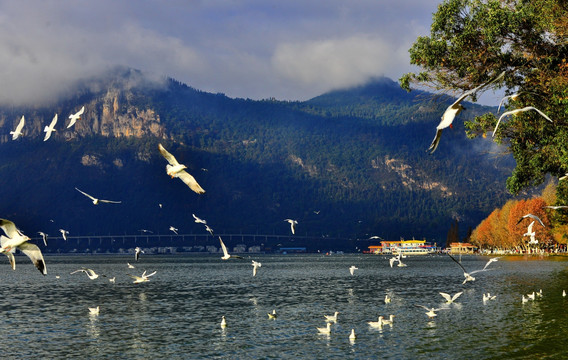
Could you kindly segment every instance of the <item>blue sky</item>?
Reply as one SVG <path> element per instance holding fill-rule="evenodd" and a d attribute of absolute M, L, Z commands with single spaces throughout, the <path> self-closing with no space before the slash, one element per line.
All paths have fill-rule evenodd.
<path fill-rule="evenodd" d="M 167 75 L 201 90 L 224 93 L 229 96 L 257 99 L 272 97 L 283 100 L 304 100 L 333 89 L 361 84 L 373 77 L 384 75 L 396 79 L 412 69 L 409 63 L 408 49 L 417 36 L 428 34 L 433 13 L 440 0 L 260 0 L 256 1 L 218 0 L 131 0 L 51 0 L 45 1 L 1 0 L 0 8 L 0 103 L 24 103 L 48 101 L 66 92 L 74 80 L 98 74 L 115 65 L 127 65 L 159 76 Z"/>

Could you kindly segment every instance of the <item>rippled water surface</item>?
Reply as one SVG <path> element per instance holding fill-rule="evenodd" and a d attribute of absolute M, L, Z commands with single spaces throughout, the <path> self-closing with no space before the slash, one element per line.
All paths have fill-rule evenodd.
<path fill-rule="evenodd" d="M 12 272 L 6 260 L 0 263 L 0 295 L 2 358 L 162 359 L 215 358 L 233 359 L 332 358 L 449 359 L 568 358 L 568 298 L 562 297 L 562 289 L 568 290 L 568 261 L 562 257 L 540 259 L 516 257 L 502 258 L 490 265 L 493 270 L 476 274 L 476 281 L 462 285 L 463 273 L 448 256 L 419 256 L 406 259 L 407 268 L 390 268 L 387 257 L 367 255 L 255 255 L 250 257 L 262 263 L 257 276 L 252 276 L 251 259 L 223 261 L 217 256 L 194 255 L 156 256 L 143 255 L 133 270 L 125 264 L 135 259 L 124 256 L 48 256 L 46 260 L 49 274 L 44 278 L 25 257 L 17 257 L 17 270 Z M 439 291 L 450 293 L 465 292 L 458 300 L 431 321 L 417 305 L 439 308 L 445 306 Z M 318 334 L 316 328 L 325 326 L 324 315 L 332 315 L 335 310 L 341 312 L 330 336 Z M 461 262 L 468 271 L 482 268 L 488 257 L 464 256 Z M 83 266 L 117 279 L 113 285 L 104 276 L 92 281 L 83 273 L 69 274 Z M 379 330 L 369 327 L 367 322 L 395 314 L 394 324 Z M 135 285 L 127 274 L 140 275 L 144 270 L 158 272 L 145 283 Z M 544 295 L 541 299 L 522 304 L 520 296 L 541 289 Z M 495 300 L 483 304 L 482 294 L 488 292 L 497 296 Z M 275 308 L 279 315 L 276 320 L 270 320 L 266 314 Z M 99 316 L 90 315 L 88 308 L 99 305 Z M 353 344 L 347 339 L 353 328 L 358 338 Z M 224 330 L 219 326 L 223 314 L 229 325 Z M 359 268 L 352 277 L 348 269 L 352 264 Z M 393 298 L 389 305 L 382 301 L 387 293 Z"/>

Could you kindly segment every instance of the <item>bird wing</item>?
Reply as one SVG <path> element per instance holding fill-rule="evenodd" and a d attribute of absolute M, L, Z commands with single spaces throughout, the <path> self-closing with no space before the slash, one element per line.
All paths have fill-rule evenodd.
<path fill-rule="evenodd" d="M 493 132 L 492 137 L 494 137 L 498 127 L 502 119 L 507 116 L 515 113 L 519 111 L 517 110 L 513 110 L 505 112 L 499 117 L 499 118 L 497 123 L 495 127 Z"/>
<path fill-rule="evenodd" d="M 37 245 L 26 242 L 18 246 L 18 249 L 23 252 L 26 256 L 28 256 L 37 269 L 44 275 L 46 275 L 47 271 L 44 259 L 41 251 Z"/>
<path fill-rule="evenodd" d="M 257 272 L 257 268 L 258 268 L 254 263 L 253 266 L 253 276 L 256 276 Z"/>
<path fill-rule="evenodd" d="M 449 294 L 441 292 L 438 293 L 443 296 L 445 300 L 449 302 L 450 301 L 452 301 L 452 296 Z"/>
<path fill-rule="evenodd" d="M 448 253 L 448 256 L 461 267 L 465 274 L 466 272 L 467 274 L 467 271 L 460 262 L 459 262 L 453 257 Z"/>
<path fill-rule="evenodd" d="M 99 202 L 110 203 L 120 204 L 122 202 L 120 201 L 116 201 L 106 200 L 100 199 Z"/>
<path fill-rule="evenodd" d="M 533 110 L 537 112 L 546 119 L 551 122 L 553 122 L 548 116 L 538 109 L 534 107 L 530 106 L 523 109 L 524 110 Z"/>
<path fill-rule="evenodd" d="M 428 311 L 432 310 L 432 309 L 427 307 L 423 305 L 421 305 L 415 304 L 416 307 L 420 307 Z"/>
<path fill-rule="evenodd" d="M 4 253 L 8 258 L 11 266 L 14 271 L 16 266 L 14 254 L 11 252 L 9 251 Z"/>
<path fill-rule="evenodd" d="M 528 234 L 532 233 L 532 231 L 535 221 L 533 220 L 530 224 L 527 229 L 527 233 L 530 233 Z"/>
<path fill-rule="evenodd" d="M 11 221 L 4 219 L 0 219 L 0 227 L 5 233 L 7 237 L 11 239 L 12 238 L 17 235 L 18 235 L 18 231 L 14 223 Z"/>
<path fill-rule="evenodd" d="M 56 124 L 58 120 L 58 114 L 55 114 L 55 115 L 51 122 L 49 126 L 50 129 L 53 129 Z"/>
<path fill-rule="evenodd" d="M 452 298 L 451 297 L 451 301 L 455 301 L 457 298 L 463 294 L 463 292 L 459 292 L 455 294 L 454 294 Z"/>
<path fill-rule="evenodd" d="M 99 200 L 94 197 L 86 193 L 75 187 L 76 190 L 84 195 L 89 198 L 93 200 L 94 201 Z"/>
<path fill-rule="evenodd" d="M 190 189 L 199 194 L 201 194 L 205 193 L 205 191 L 198 183 L 193 176 L 186 172 L 187 171 L 181 170 L 183 171 L 178 172 L 175 176 L 181 179 L 184 183 L 190 187 Z"/>
<path fill-rule="evenodd" d="M 528 217 L 537 220 L 544 228 L 545 226 L 541 219 L 537 216 L 529 213 L 520 218 L 517 223 L 518 224 L 524 219 Z"/>
<path fill-rule="evenodd" d="M 176 158 L 170 153 L 160 144 L 158 145 L 159 151 L 164 158 L 168 161 L 170 165 L 175 166 L 179 165 L 179 164 Z"/>
<path fill-rule="evenodd" d="M 437 148 L 439 144 L 441 137 L 441 136 L 443 129 L 437 129 L 436 134 L 430 146 L 427 150 L 427 153 L 429 150 L 430 154 L 433 154 Z"/>
<path fill-rule="evenodd" d="M 156 274 L 157 271 L 154 271 L 154 272 L 144 276 L 146 277 L 147 278 Z"/>
<path fill-rule="evenodd" d="M 221 238 L 220 236 L 219 238 L 222 249 L 223 252 L 225 256 L 229 255 L 226 247 Z"/>
<path fill-rule="evenodd" d="M 15 132 L 18 133 L 20 133 L 25 123 L 25 120 L 23 115 L 22 117 L 16 128 Z"/>

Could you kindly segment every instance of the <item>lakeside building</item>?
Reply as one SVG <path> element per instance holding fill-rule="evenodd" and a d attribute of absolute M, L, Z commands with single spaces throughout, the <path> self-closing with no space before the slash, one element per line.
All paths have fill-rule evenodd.
<path fill-rule="evenodd" d="M 424 255 L 438 251 L 436 244 L 431 244 L 426 242 L 426 240 L 402 240 L 397 241 L 381 241 L 381 245 L 373 245 L 368 247 L 369 249 L 368 253 L 377 254 L 396 254 L 400 253 L 403 255 Z"/>

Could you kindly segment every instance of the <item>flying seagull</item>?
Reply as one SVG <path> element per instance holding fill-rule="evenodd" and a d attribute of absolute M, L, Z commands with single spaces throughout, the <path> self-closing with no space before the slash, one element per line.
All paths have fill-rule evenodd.
<path fill-rule="evenodd" d="M 231 258 L 235 258 L 244 259 L 240 256 L 236 255 L 231 255 L 229 254 L 227 249 L 220 236 L 219 235 L 220 244 L 222 248 L 223 254 L 224 254 L 222 258 L 220 259 L 225 260 L 227 260 Z"/>
<path fill-rule="evenodd" d="M 442 295 L 446 301 L 447 304 L 453 303 L 459 296 L 463 294 L 463 292 L 459 292 L 455 294 L 452 297 L 451 295 L 446 293 L 440 292 L 440 295 Z"/>
<path fill-rule="evenodd" d="M 472 275 L 479 272 L 486 271 L 488 266 L 493 262 L 497 261 L 500 257 L 491 258 L 482 269 L 476 270 L 468 273 L 461 263 L 459 262 L 453 257 L 448 253 L 448 256 L 461 267 L 464 273 L 465 280 L 464 280 L 462 284 L 464 284 L 469 281 L 475 281 L 475 279 Z"/>
<path fill-rule="evenodd" d="M 195 223 L 201 223 L 205 225 L 208 223 L 206 222 L 208 221 L 201 219 L 194 214 L 192 214 L 193 218 L 195 219 Z"/>
<path fill-rule="evenodd" d="M 187 167 L 183 164 L 179 164 L 175 157 L 171 154 L 160 144 L 158 144 L 159 150 L 162 155 L 169 163 L 166 167 L 166 171 L 168 175 L 172 178 L 176 177 L 181 179 L 184 183 L 190 187 L 190 189 L 199 194 L 205 193 L 205 191 L 197 182 L 194 177 L 185 171 Z"/>
<path fill-rule="evenodd" d="M 52 132 L 55 131 L 54 127 L 57 122 L 58 116 L 56 113 L 55 115 L 51 122 L 49 126 L 45 126 L 44 131 L 46 133 L 43 141 L 47 141 L 50 137 Z"/>
<path fill-rule="evenodd" d="M 47 246 L 47 236 L 49 236 L 45 233 L 40 231 L 40 232 L 37 233 L 42 236 L 42 240 L 43 240 L 45 246 Z"/>
<path fill-rule="evenodd" d="M 83 272 L 90 278 L 88 279 L 94 280 L 98 278 L 100 276 L 93 270 L 88 268 L 84 268 L 84 267 L 80 269 L 72 272 L 69 274 L 74 274 L 79 272 Z M 99 275 L 105 277 L 107 277 L 104 275 Z"/>
<path fill-rule="evenodd" d="M 84 113 L 85 107 L 83 106 L 77 113 L 69 115 L 70 122 L 67 127 L 68 128 L 69 128 L 75 124 L 78 119 L 80 119 L 82 114 Z"/>
<path fill-rule="evenodd" d="M 173 226 L 171 226 L 170 225 L 169 230 L 173 232 L 177 235 L 178 235 L 178 229 Z"/>
<path fill-rule="evenodd" d="M 214 235 L 214 232 L 212 228 L 207 225 L 205 225 L 205 227 L 206 231 L 207 231 L 212 235 Z"/>
<path fill-rule="evenodd" d="M 358 268 L 354 266 L 351 266 L 349 269 L 351 275 L 354 275 L 354 271 L 357 270 L 358 270 Z"/>
<path fill-rule="evenodd" d="M 559 205 L 557 206 L 545 206 L 542 208 L 549 208 L 555 210 L 561 209 L 568 208 L 568 206 L 564 205 Z"/>
<path fill-rule="evenodd" d="M 69 234 L 69 231 L 63 229 L 59 229 L 60 233 L 61 233 L 63 238 L 66 242 L 67 239 L 67 235 Z"/>
<path fill-rule="evenodd" d="M 465 108 L 460 103 L 465 100 L 468 96 L 475 96 L 476 92 L 488 85 L 498 80 L 504 76 L 505 72 L 502 73 L 492 80 L 486 83 L 482 84 L 475 88 L 467 91 L 462 94 L 455 102 L 448 106 L 442 116 L 441 120 L 439 124 L 436 128 L 436 135 L 427 151 L 430 151 L 431 154 L 434 153 L 438 146 L 440 141 L 443 129 L 450 127 L 451 129 L 454 118 Z"/>
<path fill-rule="evenodd" d="M 253 276 L 256 276 L 257 272 L 257 269 L 263 265 L 259 262 L 255 262 L 257 261 L 252 260 L 252 264 L 251 264 L 253 267 Z"/>
<path fill-rule="evenodd" d="M 517 225 L 524 219 L 528 217 L 538 221 L 544 228 L 545 226 L 541 219 L 537 216 L 529 213 L 523 216 L 518 220 Z"/>
<path fill-rule="evenodd" d="M 29 243 L 30 238 L 25 235 L 17 228 L 13 222 L 5 219 L 0 219 L 0 227 L 8 237 L 0 236 L 0 245 L 1 243 L 0 253 L 4 253 L 9 259 L 12 269 L 15 270 L 15 258 L 13 253 L 16 247 L 17 248 L 26 255 L 27 255 L 35 266 L 43 275 L 47 274 L 46 265 L 41 251 L 37 245 Z"/>
<path fill-rule="evenodd" d="M 497 115 L 500 111 L 500 109 L 505 101 L 508 99 L 515 100 L 520 96 L 520 93 L 514 93 L 516 94 L 509 95 L 502 98 L 500 102 L 497 111 Z"/>
<path fill-rule="evenodd" d="M 295 234 L 295 227 L 298 223 L 298 221 L 290 219 L 286 219 L 283 221 L 286 221 L 290 223 L 291 229 L 292 234 Z"/>
<path fill-rule="evenodd" d="M 100 203 L 110 203 L 119 204 L 122 202 L 120 201 L 114 201 L 108 200 L 98 199 L 86 193 L 75 187 L 76 190 L 87 197 L 91 199 L 94 205 L 98 205 Z"/>
<path fill-rule="evenodd" d="M 25 121 L 24 116 L 22 116 L 15 130 L 10 132 L 10 133 L 12 136 L 12 140 L 16 140 L 22 133 L 21 131 L 25 123 Z"/>
<path fill-rule="evenodd" d="M 134 279 L 133 283 L 140 283 L 149 281 L 148 277 L 155 275 L 156 273 L 156 271 L 153 272 L 153 273 L 146 275 L 146 271 L 145 270 L 141 276 L 137 276 L 129 274 L 126 274 L 129 276 Z"/>
<path fill-rule="evenodd" d="M 503 113 L 498 120 L 492 135 L 494 137 L 498 127 L 500 123 L 503 118 L 509 115 L 516 115 L 517 113 L 532 110 L 537 112 L 547 120 L 552 123 L 553 122 L 548 116 L 538 109 L 532 106 L 527 106 L 527 107 L 516 109 L 509 111 Z"/>
<path fill-rule="evenodd" d="M 135 250 L 135 261 L 138 261 L 140 256 L 140 253 L 144 253 L 144 252 L 140 247 L 136 247 Z"/>

